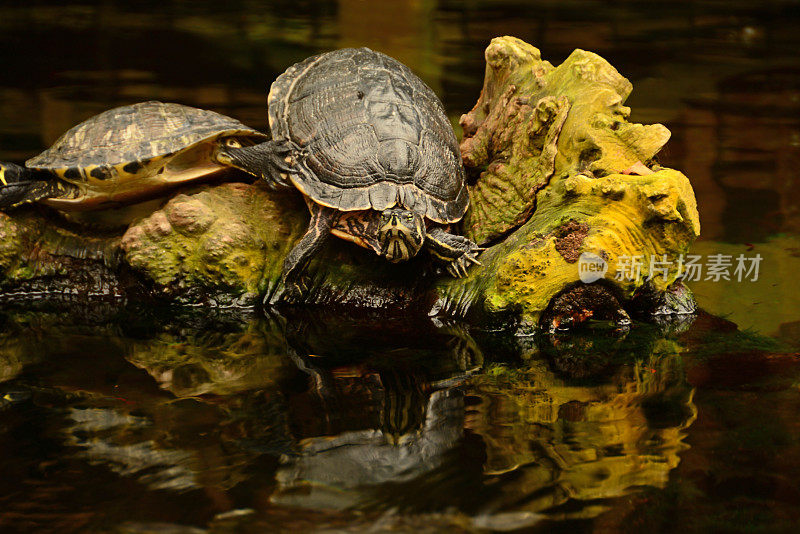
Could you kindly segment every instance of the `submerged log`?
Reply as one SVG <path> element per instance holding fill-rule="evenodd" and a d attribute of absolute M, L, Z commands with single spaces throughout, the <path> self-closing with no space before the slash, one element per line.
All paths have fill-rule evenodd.
<path fill-rule="evenodd" d="M 462 157 L 469 172 L 472 204 L 462 226 L 466 235 L 489 247 L 465 279 L 453 279 L 435 270 L 426 256 L 395 266 L 352 244 L 333 238 L 309 266 L 311 289 L 300 304 L 412 310 L 481 322 L 510 319 L 522 329 L 536 328 L 547 308 L 551 327 L 572 319 L 602 315 L 625 321 L 625 309 L 638 293 L 644 293 L 665 312 L 664 299 L 653 298 L 673 285 L 681 274 L 679 260 L 699 233 L 700 227 L 694 194 L 688 179 L 680 172 L 659 166 L 654 157 L 670 136 L 664 126 L 629 123 L 630 109 L 622 106 L 633 86 L 608 63 L 595 54 L 578 49 L 557 68 L 540 58 L 538 49 L 513 37 L 495 38 L 486 50 L 487 69 L 482 93 L 474 109 L 462 117 Z M 129 299 L 158 298 L 173 302 L 213 305 L 275 304 L 282 300 L 281 270 L 285 256 L 305 230 L 309 216 L 297 192 L 271 192 L 257 185 L 229 183 L 186 190 L 118 234 L 78 228 L 45 216 L 36 209 L 0 215 L 0 299 L 56 292 L 74 298 L 97 295 Z M 581 281 L 580 268 L 588 257 L 602 271 L 590 292 Z M 635 277 L 615 277 L 625 266 L 626 258 L 639 258 Z"/>

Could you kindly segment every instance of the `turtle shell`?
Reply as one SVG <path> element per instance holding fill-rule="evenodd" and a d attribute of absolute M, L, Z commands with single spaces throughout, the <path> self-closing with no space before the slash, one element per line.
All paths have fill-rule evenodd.
<path fill-rule="evenodd" d="M 219 138 L 233 136 L 259 142 L 269 138 L 234 119 L 214 112 L 172 103 L 150 101 L 116 108 L 101 113 L 68 130 L 47 150 L 26 162 L 28 168 L 53 172 L 59 177 L 77 185 L 90 196 L 93 192 L 100 195 L 108 188 L 118 189 L 126 181 L 134 182 L 145 175 L 154 173 L 153 166 L 157 165 L 162 171 L 167 161 L 174 160 L 174 156 Z M 211 164 L 212 149 L 208 147 L 202 154 L 195 154 L 182 163 L 185 170 L 193 165 Z M 191 178 L 192 172 L 182 172 L 183 179 Z M 194 175 L 204 174 L 198 170 Z"/>
<path fill-rule="evenodd" d="M 299 172 L 290 176 L 293 182 L 307 197 L 320 204 L 344 211 L 372 209 L 381 210 L 397 206 L 412 210 L 434 221 L 448 223 L 460 220 L 468 207 L 469 199 L 458 143 L 441 103 L 432 90 L 403 64 L 381 53 L 366 48 L 338 50 L 309 58 L 287 69 L 272 85 L 268 99 L 270 126 L 273 138 L 300 148 L 294 157 Z"/>

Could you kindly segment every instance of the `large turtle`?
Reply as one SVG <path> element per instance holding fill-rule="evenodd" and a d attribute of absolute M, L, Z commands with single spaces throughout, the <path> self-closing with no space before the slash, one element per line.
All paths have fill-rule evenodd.
<path fill-rule="evenodd" d="M 298 282 L 300 274 L 331 233 L 369 249 L 393 263 L 413 258 L 424 246 L 453 276 L 462 277 L 481 249 L 469 239 L 449 232 L 449 225 L 462 219 L 470 203 L 458 143 L 441 103 L 432 90 L 403 64 L 381 53 L 366 48 L 343 49 L 311 57 L 289 68 L 272 83 L 267 101 L 272 140 L 248 148 L 222 147 L 217 159 L 263 178 L 274 187 L 295 187 L 304 195 L 312 216 L 308 230 L 285 259 L 283 275 L 287 285 Z"/>
<path fill-rule="evenodd" d="M 217 160 L 216 155 L 221 147 L 239 147 L 264 142 L 268 136 L 218 113 L 177 104 L 151 101 L 112 109 L 95 116 L 68 130 L 47 150 L 26 162 L 24 167 L 9 163 L 0 163 L 0 210 L 31 202 L 39 202 L 67 212 L 99 210 L 121 206 L 158 196 L 180 184 L 200 179 L 230 168 Z"/>

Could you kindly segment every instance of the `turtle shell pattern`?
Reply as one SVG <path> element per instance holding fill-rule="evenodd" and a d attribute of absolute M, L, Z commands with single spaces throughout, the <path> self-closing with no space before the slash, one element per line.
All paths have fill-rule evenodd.
<path fill-rule="evenodd" d="M 134 179 L 138 172 L 154 161 L 174 154 L 204 141 L 223 136 L 245 136 L 264 141 L 267 136 L 246 126 L 235 119 L 213 112 L 173 103 L 151 101 L 115 108 L 101 113 L 77 125 L 66 132 L 48 149 L 25 163 L 28 168 L 51 171 L 71 182 L 86 186 L 93 182 L 100 187 L 102 181 Z"/>
<path fill-rule="evenodd" d="M 390 57 L 366 48 L 338 50 L 309 58 L 287 69 L 272 85 L 268 99 L 270 126 L 274 140 L 290 142 L 302 150 L 295 157 L 300 172 L 291 176 L 293 183 L 306 195 L 319 204 L 345 211 L 372 209 L 379 211 L 396 206 L 412 210 L 436 222 L 448 223 L 460 220 L 468 207 L 469 198 L 457 140 L 441 103 L 433 91 L 404 65 Z"/>

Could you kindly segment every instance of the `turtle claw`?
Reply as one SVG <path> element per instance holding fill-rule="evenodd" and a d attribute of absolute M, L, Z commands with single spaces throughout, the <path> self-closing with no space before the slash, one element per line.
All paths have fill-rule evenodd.
<path fill-rule="evenodd" d="M 463 257 L 464 258 L 468 261 L 472 262 L 474 264 L 483 266 L 482 265 L 482 263 L 478 260 L 476 256 L 470 253 L 465 253 Z M 483 250 L 485 249 L 480 249 Z"/>
<path fill-rule="evenodd" d="M 295 160 L 291 155 L 289 151 L 284 152 L 282 151 L 274 155 L 272 163 L 274 168 L 281 172 L 286 173 L 297 172 L 295 168 L 293 167 Z"/>
<path fill-rule="evenodd" d="M 293 144 L 293 148 L 295 155 L 295 160 L 296 162 L 307 158 L 311 153 L 309 147 L 300 147 L 299 145 Z"/>
<path fill-rule="evenodd" d="M 486 250 L 464 236 L 450 234 L 440 227 L 435 227 L 428 231 L 428 242 L 435 258 L 442 263 L 453 277 L 460 278 L 468 276 L 468 268 L 473 265 L 483 265 L 477 258 L 481 251 Z"/>
<path fill-rule="evenodd" d="M 477 258 L 477 255 L 481 249 L 477 247 L 472 243 L 460 236 L 453 236 L 460 238 L 451 240 L 460 247 L 460 255 L 457 251 L 453 256 L 445 265 L 447 272 L 452 276 L 456 278 L 463 278 L 468 276 L 468 270 L 471 265 L 483 265 Z M 450 252 L 455 252 L 451 248 Z"/>
<path fill-rule="evenodd" d="M 463 257 L 461 258 L 460 258 L 457 264 L 457 267 L 462 277 L 466 277 L 467 276 L 467 272 L 465 262 Z"/>
<path fill-rule="evenodd" d="M 292 142 L 284 143 L 274 143 L 271 160 L 272 165 L 277 171 L 285 173 L 297 173 L 296 167 L 299 162 L 307 158 L 310 153 L 307 147 L 301 147 Z"/>
<path fill-rule="evenodd" d="M 447 270 L 453 277 L 458 278 L 463 278 L 468 275 L 467 270 L 469 265 L 467 262 L 467 256 L 466 254 L 446 264 Z"/>
<path fill-rule="evenodd" d="M 284 173 L 295 172 L 295 169 L 292 168 L 289 163 L 286 162 L 281 158 L 277 156 L 273 162 L 274 167 L 279 171 Z"/>

